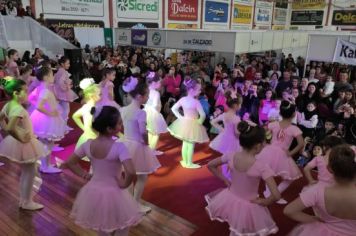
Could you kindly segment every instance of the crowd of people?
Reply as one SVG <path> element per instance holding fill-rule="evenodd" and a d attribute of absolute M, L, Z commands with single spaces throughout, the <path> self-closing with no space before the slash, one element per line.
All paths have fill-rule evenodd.
<path fill-rule="evenodd" d="M 303 224 L 292 230 L 291 235 L 353 235 L 356 224 L 356 162 L 355 155 L 356 133 L 356 77 L 355 68 L 331 63 L 313 62 L 305 66 L 303 58 L 299 57 L 295 61 L 292 55 L 277 57 L 270 52 L 263 55 L 240 55 L 233 66 L 229 66 L 223 57 L 216 65 L 212 66 L 214 54 L 203 52 L 179 52 L 173 57 L 165 57 L 163 51 L 126 47 L 112 49 L 105 47 L 91 48 L 87 44 L 83 50 L 83 64 L 77 72 L 82 79 L 77 84 L 71 79 L 69 58 L 60 56 L 51 60 L 38 48 L 31 57 L 28 51 L 20 60 L 17 50 L 8 50 L 8 59 L 3 69 L 3 89 L 8 100 L 0 113 L 0 123 L 4 137 L 0 144 L 0 155 L 21 165 L 20 192 L 20 207 L 29 210 L 39 210 L 45 206 L 32 200 L 33 185 L 37 188 L 42 180 L 36 172 L 36 160 L 41 160 L 40 172 L 48 174 L 60 173 L 65 167 L 89 181 L 79 192 L 70 215 L 79 226 L 95 230 L 101 235 L 127 235 L 130 226 L 137 224 L 151 209 L 141 203 L 142 194 L 149 175 L 155 172 L 161 165 L 157 156 L 164 154 L 156 149 L 160 134 L 168 132 L 174 137 L 182 141 L 181 164 L 183 168 L 195 169 L 202 167 L 194 162 L 194 144 L 210 142 L 210 148 L 223 155 L 207 163 L 209 170 L 226 184 L 227 189 L 206 194 L 207 211 L 211 219 L 229 222 L 231 235 L 268 235 L 278 232 L 278 223 L 272 219 L 267 206 L 275 203 L 288 204 L 281 196 L 294 181 L 299 181 L 303 177 L 302 168 L 309 184 L 296 199 L 285 207 L 284 214 Z M 68 124 L 71 102 L 81 102 L 81 108 L 73 113 L 72 119 L 83 132 L 79 139 L 74 154 L 60 166 L 53 165 L 50 158 L 55 143 L 64 138 L 71 129 Z M 80 160 L 89 161 L 91 165 L 89 173 L 77 166 Z M 256 198 L 261 180 L 267 186 L 261 197 Z M 303 213 L 304 208 L 313 207 L 315 215 Z M 311 171 L 316 168 L 318 172 L 317 181 Z M 278 186 L 275 180 L 276 175 L 282 179 Z"/>

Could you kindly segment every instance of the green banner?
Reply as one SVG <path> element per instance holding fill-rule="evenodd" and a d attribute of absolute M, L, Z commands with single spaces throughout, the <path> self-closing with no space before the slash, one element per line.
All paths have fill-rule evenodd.
<path fill-rule="evenodd" d="M 104 28 L 104 33 L 105 45 L 109 47 L 113 48 L 113 33 L 112 28 Z"/>

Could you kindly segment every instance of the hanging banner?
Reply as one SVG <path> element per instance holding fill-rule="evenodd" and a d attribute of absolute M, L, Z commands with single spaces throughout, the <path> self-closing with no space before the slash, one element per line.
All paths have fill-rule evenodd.
<path fill-rule="evenodd" d="M 132 29 L 131 32 L 131 44 L 133 45 L 146 46 L 147 44 L 147 30 L 136 30 Z"/>
<path fill-rule="evenodd" d="M 234 3 L 239 3 L 248 5 L 252 5 L 253 4 L 253 0 L 234 0 Z"/>
<path fill-rule="evenodd" d="M 255 14 L 255 23 L 258 24 L 262 24 L 266 25 L 267 24 L 271 24 L 272 18 L 272 11 L 273 3 L 269 2 L 261 1 L 256 1 Z"/>
<path fill-rule="evenodd" d="M 288 8 L 288 0 L 277 0 L 275 3 L 275 7 L 277 8 L 281 8 L 286 9 Z"/>
<path fill-rule="evenodd" d="M 332 25 L 351 25 L 355 26 L 356 24 L 356 10 L 334 10 L 332 20 Z"/>
<path fill-rule="evenodd" d="M 251 24 L 252 12 L 252 6 L 247 6 L 238 4 L 234 4 L 233 19 L 233 23 L 238 24 Z"/>
<path fill-rule="evenodd" d="M 138 29 L 155 28 L 159 28 L 159 24 L 158 23 L 148 22 L 125 22 L 121 21 L 119 22 L 118 23 L 118 28 L 129 28 Z"/>
<path fill-rule="evenodd" d="M 292 11 L 291 21 L 291 25 L 322 25 L 324 11 Z"/>
<path fill-rule="evenodd" d="M 168 20 L 183 21 L 197 21 L 198 19 L 198 0 L 168 0 Z"/>
<path fill-rule="evenodd" d="M 168 23 L 168 28 L 171 29 L 198 29 L 198 25 L 196 24 L 186 24 L 172 23 Z"/>
<path fill-rule="evenodd" d="M 292 9 L 298 10 L 311 9 L 321 9 L 325 8 L 326 4 L 326 0 L 294 0 L 292 4 Z"/>
<path fill-rule="evenodd" d="M 41 0 L 42 7 L 42 11 L 44 14 L 63 15 L 73 15 L 77 16 L 96 17 L 104 17 L 104 1 L 102 0 L 91 1 L 75 0 Z"/>
<path fill-rule="evenodd" d="M 283 9 L 275 8 L 274 11 L 273 23 L 276 24 L 281 24 L 281 25 L 286 23 L 287 13 L 287 9 Z"/>
<path fill-rule="evenodd" d="M 116 37 L 116 43 L 121 46 L 124 45 L 130 45 L 131 43 L 131 30 L 129 29 L 115 29 Z"/>
<path fill-rule="evenodd" d="M 153 29 L 149 29 L 148 32 L 147 42 L 147 46 L 155 48 L 157 47 L 161 48 L 165 48 L 166 44 L 166 31 L 155 30 Z"/>
<path fill-rule="evenodd" d="M 117 17 L 120 18 L 146 19 L 154 19 L 158 20 L 160 12 L 159 11 L 159 0 L 116 0 Z"/>
<path fill-rule="evenodd" d="M 205 4 L 205 22 L 214 23 L 226 23 L 228 22 L 228 18 L 229 4 L 227 3 L 218 2 L 210 1 L 206 1 Z"/>
<path fill-rule="evenodd" d="M 338 39 L 335 50 L 334 55 L 333 62 L 337 62 L 343 64 L 351 65 L 355 65 L 356 67 L 356 44 L 346 41 L 339 39 Z"/>

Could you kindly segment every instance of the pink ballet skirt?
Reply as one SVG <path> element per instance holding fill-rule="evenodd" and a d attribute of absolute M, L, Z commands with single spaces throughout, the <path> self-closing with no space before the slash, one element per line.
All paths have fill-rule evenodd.
<path fill-rule="evenodd" d="M 203 125 L 199 124 L 198 119 L 187 118 L 183 117 L 184 118 L 179 118 L 172 123 L 168 128 L 168 130 L 172 136 L 173 136 L 180 140 L 189 142 L 194 143 L 202 143 L 209 142 L 209 138 L 206 131 L 205 127 Z"/>
<path fill-rule="evenodd" d="M 299 168 L 296 164 L 293 158 L 287 156 L 285 151 L 278 146 L 271 144 L 272 145 L 268 145 L 256 156 L 257 160 L 262 162 L 266 164 L 271 167 L 271 168 L 275 173 L 276 176 L 281 176 L 283 179 L 288 180 L 294 180 L 298 179 L 302 177 L 302 174 Z"/>
<path fill-rule="evenodd" d="M 163 118 L 162 114 L 152 107 L 147 105 L 146 105 L 144 109 L 146 111 L 147 121 L 147 128 L 148 132 L 149 132 L 156 135 L 167 132 L 167 125 L 164 118 Z"/>
<path fill-rule="evenodd" d="M 12 161 L 19 163 L 32 163 L 43 157 L 48 155 L 49 151 L 47 150 L 46 146 L 41 143 L 34 135 L 32 129 L 32 125 L 27 111 L 23 107 L 18 105 L 10 111 L 7 109 L 9 103 L 7 103 L 2 110 L 8 118 L 15 116 L 22 118 L 19 122 L 18 132 L 31 132 L 31 140 L 27 143 L 23 143 L 16 139 L 11 135 L 7 135 L 0 143 L 0 156 L 5 157 Z"/>
<path fill-rule="evenodd" d="M 100 83 L 101 93 L 101 97 L 100 101 L 97 102 L 97 105 L 106 106 L 111 106 L 116 108 L 120 111 L 121 108 L 119 104 L 118 104 L 113 100 L 109 97 L 110 89 L 111 91 L 114 87 L 114 84 L 110 81 L 105 82 L 107 83 L 101 82 Z"/>
<path fill-rule="evenodd" d="M 126 138 L 123 138 L 119 140 L 122 141 L 128 149 L 129 151 L 130 157 L 131 157 L 135 167 L 136 173 L 137 174 L 150 174 L 156 171 L 157 169 L 161 167 L 161 165 L 158 160 L 156 156 L 154 151 L 148 146 L 137 141 L 125 139 Z"/>
<path fill-rule="evenodd" d="M 273 176 L 273 172 L 269 167 L 257 162 L 246 172 L 239 172 L 233 168 L 233 164 L 234 154 L 227 154 L 222 157 L 223 161 L 224 158 L 229 159 L 229 166 L 231 169 L 232 180 L 230 188 L 226 188 L 222 190 L 217 190 L 205 196 L 208 205 L 206 208 L 211 220 L 217 220 L 221 222 L 228 222 L 230 231 L 234 233 L 234 235 L 245 236 L 257 235 L 262 236 L 276 233 L 278 229 L 267 207 L 252 203 L 250 201 L 258 197 L 258 187 L 261 178 L 265 179 Z"/>
<path fill-rule="evenodd" d="M 143 215 L 140 211 L 138 204 L 127 190 L 119 187 L 116 179 L 122 166 L 121 162 L 130 158 L 125 147 L 122 143 L 117 142 L 113 144 L 107 156 L 103 159 L 97 159 L 91 156 L 90 147 L 91 139 L 78 149 L 74 152 L 81 158 L 87 156 L 90 160 L 93 166 L 93 176 L 89 182 L 82 187 L 77 196 L 74 202 L 70 217 L 74 219 L 75 223 L 84 228 L 110 233 L 116 230 L 121 230 L 139 223 Z"/>

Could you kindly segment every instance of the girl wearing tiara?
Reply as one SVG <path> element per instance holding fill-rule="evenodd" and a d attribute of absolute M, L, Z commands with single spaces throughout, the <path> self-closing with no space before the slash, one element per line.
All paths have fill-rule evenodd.
<path fill-rule="evenodd" d="M 302 131 L 296 126 L 292 124 L 292 122 L 296 114 L 296 109 L 295 105 L 287 101 L 282 101 L 280 108 L 280 114 L 282 117 L 282 121 L 269 123 L 268 128 L 272 135 L 272 139 L 271 144 L 265 147 L 259 155 L 258 161 L 260 161 L 270 166 L 276 175 L 281 177 L 283 180 L 278 186 L 279 193 L 283 193 L 293 181 L 303 176 L 302 174 L 292 157 L 300 152 L 304 146 L 304 140 L 302 136 Z M 289 148 L 294 138 L 297 140 L 297 146 L 290 151 Z M 264 194 L 266 198 L 270 195 L 269 189 L 266 186 L 266 190 Z M 277 203 L 282 204 L 288 203 L 284 199 L 280 199 Z"/>
<path fill-rule="evenodd" d="M 69 115 L 70 109 L 70 102 L 72 102 L 78 98 L 78 96 L 72 91 L 73 83 L 72 85 L 72 81 L 69 77 L 72 75 L 66 70 L 68 70 L 70 66 L 70 62 L 69 58 L 63 56 L 63 57 L 60 58 L 58 62 L 60 67 L 54 77 L 54 93 L 62 110 L 62 116 L 63 120 L 67 123 Z"/>
<path fill-rule="evenodd" d="M 227 188 L 220 191 L 216 191 L 205 196 L 208 205 L 206 208 L 211 220 L 217 220 L 221 222 L 228 222 L 230 231 L 230 236 L 245 235 L 265 236 L 271 234 L 276 233 L 278 229 L 269 212 L 267 206 L 270 205 L 280 198 L 280 194 L 275 181 L 273 177 L 274 173 L 269 166 L 256 160 L 256 156 L 263 149 L 265 141 L 265 131 L 263 128 L 250 126 L 247 122 L 243 121 L 238 124 L 239 138 L 239 142 L 242 148 L 239 152 L 226 154 L 209 162 L 208 165 L 209 170 L 226 184 Z M 262 178 L 273 194 L 267 198 L 258 198 L 258 189 Z M 217 168 L 224 164 L 228 164 L 231 171 L 231 181 L 223 175 Z"/>
<path fill-rule="evenodd" d="M 37 99 L 36 109 L 32 113 L 30 117 L 33 124 L 34 132 L 39 139 L 45 144 L 50 152 L 52 151 L 55 141 L 60 141 L 64 137 L 66 129 L 66 124 L 60 114 L 58 110 L 58 104 L 56 99 L 53 93 L 51 92 L 50 87 L 54 82 L 54 79 L 52 69 L 43 66 L 37 74 L 38 80 L 41 81 L 40 85 L 32 92 L 37 94 L 33 96 L 39 99 Z M 51 154 L 47 155 L 48 156 L 42 158 L 41 163 L 40 171 L 44 173 L 60 173 L 61 170 L 51 165 L 50 162 Z"/>
<path fill-rule="evenodd" d="M 74 113 L 72 117 L 74 121 L 80 129 L 82 129 L 83 133 L 80 137 L 76 145 L 75 149 L 79 148 L 80 146 L 88 140 L 97 138 L 97 133 L 93 130 L 92 126 L 93 118 L 90 112 L 100 98 L 100 89 L 99 87 L 92 78 L 84 78 L 80 83 L 80 87 L 83 91 L 85 103 L 81 108 Z M 87 161 L 87 158 L 83 159 Z"/>
<path fill-rule="evenodd" d="M 154 151 L 148 146 L 148 136 L 146 126 L 146 112 L 140 107 L 147 102 L 148 96 L 148 91 L 147 84 L 139 82 L 137 78 L 131 76 L 124 81 L 123 90 L 131 96 L 132 100 L 128 106 L 121 108 L 121 113 L 123 121 L 124 131 L 124 137 L 123 139 L 125 144 L 129 150 L 130 156 L 132 157 L 137 176 L 137 180 L 133 188 L 133 194 L 136 201 L 140 202 L 143 193 L 144 187 L 147 181 L 148 175 L 156 171 L 161 166 L 155 155 Z M 152 210 L 148 207 L 141 205 L 141 210 L 146 213 Z"/>
<path fill-rule="evenodd" d="M 93 118 L 92 128 L 100 135 L 93 140 L 89 140 L 80 146 L 68 160 L 60 166 L 63 168 L 68 168 L 77 175 L 89 181 L 83 187 L 79 192 L 74 202 L 70 216 L 74 219 L 75 223 L 84 228 L 95 230 L 101 236 L 127 236 L 129 232 L 130 227 L 139 223 L 143 215 L 139 210 L 139 206 L 126 189 L 132 182 L 135 176 L 135 170 L 131 159 L 127 149 L 122 143 L 113 141 L 112 136 L 118 133 L 122 127 L 122 123 L 119 111 L 116 108 L 108 106 L 97 106 L 91 110 Z M 93 165 L 93 174 L 92 176 L 80 168 L 78 162 L 84 157 L 88 157 Z M 121 170 L 125 170 L 125 175 L 121 175 Z"/>
<path fill-rule="evenodd" d="M 167 125 L 161 113 L 160 112 L 162 107 L 161 103 L 159 90 L 161 86 L 161 81 L 159 76 L 154 72 L 149 72 L 146 78 L 146 80 L 149 86 L 149 97 L 145 105 L 145 109 L 147 117 L 147 126 L 149 145 L 151 149 L 155 150 L 159 139 L 159 134 L 167 132 Z M 156 155 L 160 155 L 164 153 L 156 151 Z"/>
<path fill-rule="evenodd" d="M 116 76 L 116 71 L 112 68 L 104 68 L 102 74 L 102 80 L 99 84 L 101 92 L 101 98 L 98 104 L 104 106 L 111 106 L 115 107 L 119 110 L 120 110 L 120 106 L 115 102 L 114 97 L 114 86 L 113 82 Z"/>
<path fill-rule="evenodd" d="M 180 161 L 181 165 L 185 168 L 200 168 L 200 165 L 192 163 L 195 143 L 204 143 L 210 141 L 204 126 L 202 125 L 205 119 L 205 113 L 202 107 L 200 102 L 196 98 L 201 92 L 201 84 L 196 80 L 186 76 L 184 83 L 187 91 L 187 96 L 183 97 L 176 103 L 172 106 L 172 111 L 177 118 L 168 128 L 169 132 L 175 137 L 183 141 L 182 150 L 182 161 Z M 183 110 L 183 115 L 179 112 L 181 107 Z"/>
<path fill-rule="evenodd" d="M 8 134 L 0 144 L 0 156 L 5 157 L 19 164 L 21 168 L 20 187 L 20 200 L 19 207 L 28 210 L 38 210 L 43 208 L 43 205 L 37 203 L 32 200 L 32 193 L 36 172 L 36 163 L 39 158 L 45 156 L 48 152 L 43 144 L 37 140 L 33 132 L 31 121 L 28 113 L 23 107 L 27 100 L 27 87 L 25 81 L 14 79 L 7 81 L 4 87 L 6 93 L 11 97 L 11 101 L 5 104 L 5 105 L 0 113 L 0 127 Z"/>
<path fill-rule="evenodd" d="M 356 160 L 355 151 L 351 149 L 348 145 L 340 145 L 331 149 L 329 156 L 328 167 L 334 178 L 335 184 L 327 186 L 318 184 L 311 187 L 307 190 L 301 193 L 299 197 L 284 208 L 284 214 L 292 219 L 302 223 L 291 231 L 290 236 L 308 236 L 312 235 L 325 236 L 351 236 L 355 235 L 356 223 L 356 190 L 355 186 L 356 172 Z M 303 212 L 305 208 L 313 207 L 318 214 L 312 215 Z"/>

